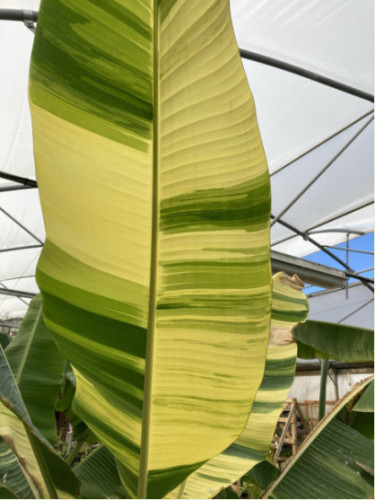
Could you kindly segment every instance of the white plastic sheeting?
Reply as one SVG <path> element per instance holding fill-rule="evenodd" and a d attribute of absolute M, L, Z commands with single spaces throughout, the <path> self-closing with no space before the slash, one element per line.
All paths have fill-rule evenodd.
<path fill-rule="evenodd" d="M 319 401 L 320 387 L 320 375 L 313 374 L 315 375 L 297 375 L 295 378 L 287 398 L 296 398 L 299 403 L 302 403 L 306 401 Z M 330 377 L 327 378 L 326 395 L 326 401 L 333 402 L 337 400 L 336 396 L 338 395 L 338 399 L 342 398 L 354 385 L 367 378 L 372 374 L 370 373 L 353 373 L 344 370 L 337 374 L 337 393 L 333 382 Z M 308 416 L 318 418 L 318 406 L 316 405 L 314 413 Z M 332 405 L 327 405 L 326 412 L 328 412 L 332 407 Z M 302 407 L 302 411 L 306 410 Z"/>
<path fill-rule="evenodd" d="M 374 318 L 373 295 L 368 288 L 361 284 L 354 284 L 349 286 L 348 290 L 328 291 L 316 294 L 309 298 L 309 304 L 310 308 L 309 315 L 309 319 L 320 321 L 324 321 L 349 325 L 372 329 L 374 326 Z"/>
<path fill-rule="evenodd" d="M 303 232 L 324 229 L 341 229 L 368 232 L 373 230 L 373 123 L 368 124 L 358 136 L 307 191 L 299 196 L 306 186 L 364 126 L 372 116 L 373 103 L 291 73 L 256 62 L 242 60 L 255 98 L 260 129 L 272 177 L 272 212 L 276 217 L 296 197 L 296 202 L 280 219 Z M 233 22 L 239 46 L 301 67 L 370 93 L 373 89 L 373 1 L 367 0 L 231 0 Z M 0 21 L 0 172 L 35 180 L 30 119 L 27 101 L 27 79 L 33 34 L 22 22 Z M 37 292 L 37 286 L 33 277 L 40 248 L 36 248 L 45 237 L 37 189 L 3 191 L 19 184 L 0 178 L 0 288 Z M 316 251 L 317 247 L 278 222 L 271 229 L 273 249 L 296 256 L 305 256 Z M 29 300 L 0 294 L 0 317 L 22 315 Z M 38 10 L 39 0 L 0 0 L 0 8 L 18 8 Z M 311 235 L 321 244 L 335 245 L 346 238 L 345 233 L 325 233 Z M 342 301 L 338 307 L 346 311 L 349 303 Z M 326 320 L 334 321 L 334 315 L 326 313 Z"/>

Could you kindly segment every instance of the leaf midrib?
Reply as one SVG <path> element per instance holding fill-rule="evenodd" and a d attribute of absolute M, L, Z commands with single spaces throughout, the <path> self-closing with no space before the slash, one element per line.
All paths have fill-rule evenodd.
<path fill-rule="evenodd" d="M 155 323 L 156 305 L 157 275 L 158 232 L 159 226 L 159 156 L 160 152 L 159 141 L 159 123 L 160 117 L 159 106 L 160 78 L 159 55 L 159 24 L 158 1 L 153 0 L 153 116 L 153 131 L 152 138 L 153 142 L 152 165 L 152 217 L 151 240 L 150 279 L 148 313 L 147 339 L 146 344 L 146 357 L 144 391 L 144 399 L 142 417 L 141 450 L 140 455 L 140 468 L 138 484 L 138 498 L 147 498 L 149 447 L 152 394 L 152 384 L 154 349 Z"/>

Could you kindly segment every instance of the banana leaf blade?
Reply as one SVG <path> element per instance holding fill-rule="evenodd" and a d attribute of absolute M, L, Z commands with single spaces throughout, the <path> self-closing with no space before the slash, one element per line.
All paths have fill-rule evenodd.
<path fill-rule="evenodd" d="M 364 436 L 335 418 L 348 402 L 359 393 L 370 383 L 371 379 L 367 379 L 355 386 L 347 395 L 342 398 L 326 417 L 324 417 L 308 437 L 300 449 L 288 464 L 279 477 L 262 498 L 373 498 L 373 470 L 374 454 L 373 443 Z"/>
<path fill-rule="evenodd" d="M 263 374 L 270 314 L 271 286 L 269 239 L 270 189 L 266 161 L 256 121 L 254 103 L 248 87 L 232 29 L 228 0 L 143 0 L 139 2 L 83 2 L 44 0 L 40 11 L 31 64 L 30 92 L 37 173 L 47 237 L 36 276 L 43 296 L 45 321 L 62 351 L 70 361 L 78 383 L 73 409 L 116 457 L 125 489 L 131 497 L 160 497 L 236 439 L 246 424 L 251 404 Z"/>
<path fill-rule="evenodd" d="M 184 483 L 168 494 L 166 498 L 211 498 L 222 488 L 234 482 L 267 457 L 278 418 L 294 378 L 297 349 L 291 333 L 298 322 L 306 320 L 309 308 L 307 298 L 301 290 L 303 284 L 297 276 L 291 277 L 282 272 L 276 274 L 273 278 L 273 293 L 270 337 L 263 380 L 257 392 L 246 427 L 237 440 L 222 453 L 206 463 L 189 477 Z"/>
<path fill-rule="evenodd" d="M 9 488 L 1 484 L 0 485 L 0 499 L 12 499 L 19 498 L 14 491 L 13 491 Z M 34 497 L 30 497 L 28 498 L 32 498 Z"/>
<path fill-rule="evenodd" d="M 53 444 L 56 438 L 55 403 L 57 399 L 60 385 L 60 379 L 65 362 L 63 357 L 58 349 L 52 336 L 45 326 L 42 314 L 42 298 L 40 294 L 32 300 L 15 338 L 5 350 L 6 356 L 27 409 L 33 423 L 46 438 Z"/>
<path fill-rule="evenodd" d="M 21 466 L 16 456 L 5 442 L 5 441 L 0 438 L 0 484 L 4 489 L 3 494 L 6 494 L 6 487 L 16 496 L 10 498 L 35 498 L 32 490 L 24 474 Z M 0 492 L 0 498 L 8 498 L 7 496 L 2 496 Z"/>
<path fill-rule="evenodd" d="M 78 480 L 67 465 L 35 426 L 33 425 L 6 359 L 4 352 L 0 347 L 0 436 L 7 444 L 18 459 L 28 483 L 33 490 L 34 495 L 46 498 L 51 495 L 51 490 L 57 491 L 59 498 L 74 498 L 78 495 L 79 485 Z"/>
<path fill-rule="evenodd" d="M 312 359 L 316 358 L 325 359 L 332 359 L 349 362 L 369 362 L 374 361 L 374 331 L 367 329 L 345 325 L 309 320 L 305 323 L 300 325 L 294 330 L 293 335 L 298 345 L 298 357 L 306 359 Z"/>
<path fill-rule="evenodd" d="M 88 455 L 88 457 L 82 460 L 78 465 L 74 467 L 74 471 L 81 483 L 81 497 L 85 499 L 126 498 L 126 493 L 122 484 L 118 473 L 116 461 L 113 456 L 105 446 L 101 445 Z"/>
<path fill-rule="evenodd" d="M 353 408 L 353 411 L 360 412 L 370 413 L 374 413 L 374 381 L 372 381 L 361 396 L 359 400 Z"/>

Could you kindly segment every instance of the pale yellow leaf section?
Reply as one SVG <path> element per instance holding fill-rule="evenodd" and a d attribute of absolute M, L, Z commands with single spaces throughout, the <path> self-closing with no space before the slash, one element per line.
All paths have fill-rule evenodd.
<path fill-rule="evenodd" d="M 231 259 L 235 256 L 239 258 L 260 258 L 260 249 L 265 248 L 265 243 L 269 235 L 269 228 L 264 230 L 251 232 L 251 236 L 243 229 L 225 230 L 205 232 L 186 232 L 178 234 L 160 233 L 159 239 L 160 243 L 160 263 L 167 262 L 171 262 L 181 259 L 181 252 L 183 252 L 186 261 L 195 260 L 201 260 L 224 261 L 228 258 Z M 251 247 L 249 247 L 249 242 L 251 237 Z M 259 289 L 255 292 L 258 293 Z"/>
<path fill-rule="evenodd" d="M 43 498 L 48 498 L 48 492 L 41 472 L 39 466 L 28 438 L 23 424 L 13 412 L 0 403 L 0 436 L 8 445 L 17 457 L 26 478 L 36 498 L 39 497 L 36 486 L 43 496 Z"/>
<path fill-rule="evenodd" d="M 123 446 L 118 439 L 118 433 L 111 433 L 111 429 L 121 428 L 122 432 L 122 438 L 134 442 L 134 436 L 141 436 L 141 421 L 129 412 L 124 411 L 124 408 L 116 408 L 115 393 L 111 400 L 101 394 L 100 388 L 92 384 L 80 371 L 73 367 L 73 369 L 77 382 L 76 401 L 78 402 L 81 409 L 87 407 L 90 412 L 95 411 L 95 419 L 98 423 L 99 429 L 106 428 L 105 438 L 103 442 L 111 451 L 116 458 L 122 463 L 126 463 L 128 469 L 137 474 L 139 470 L 139 453 L 133 451 L 127 446 Z M 95 434 L 97 430 L 94 421 L 91 421 L 91 429 Z M 117 398 L 119 405 L 121 404 L 120 398 Z"/>
<path fill-rule="evenodd" d="M 32 104 L 33 117 L 34 152 L 40 186 L 40 193 L 46 228 L 49 240 L 75 258 L 94 268 L 148 287 L 149 277 L 151 221 L 151 161 L 151 154 L 139 151 L 76 126 Z M 80 245 L 80 241 L 85 241 L 85 246 Z"/>
<path fill-rule="evenodd" d="M 160 363 L 159 368 L 154 377 L 155 396 L 153 400 L 152 441 L 153 450 L 158 449 L 158 454 L 151 454 L 150 468 L 168 468 L 176 464 L 188 464 L 196 461 L 197 455 L 207 460 L 220 448 L 224 449 L 238 436 L 237 429 L 243 424 L 243 414 L 249 406 L 249 392 L 255 392 L 259 377 L 259 364 L 249 362 L 249 352 L 243 349 L 243 343 L 236 339 L 236 332 L 194 330 L 175 327 L 170 329 L 158 328 L 158 341 L 156 354 Z M 252 359 L 264 359 L 265 341 L 260 334 L 252 344 Z M 226 356 L 229 349 L 235 351 L 237 360 L 234 368 L 232 358 Z M 205 383 L 208 377 L 212 380 L 209 392 L 205 391 Z M 216 440 L 207 440 L 207 436 L 214 433 Z M 213 408 L 216 408 L 217 423 L 213 415 Z M 227 422 L 223 433 L 223 425 L 218 422 Z M 221 361 L 221 368 L 217 367 L 219 357 Z M 188 421 L 189 432 L 185 433 Z M 219 336 L 222 343 L 216 342 Z M 204 367 L 204 375 L 202 378 L 202 367 Z M 189 410 L 189 419 L 185 418 Z M 238 411 L 233 412 L 234 405 Z M 177 441 L 180 446 L 174 446 Z M 252 386 L 245 388 L 245 384 Z"/>
<path fill-rule="evenodd" d="M 237 54 L 233 49 L 232 28 L 226 0 L 214 6 L 212 1 L 192 2 L 188 0 L 178 2 L 161 26 L 161 104 L 163 111 L 161 126 L 163 182 L 161 188 L 161 196 L 165 198 L 185 193 L 192 180 L 198 189 L 226 188 L 255 178 L 265 173 L 263 149 L 255 120 L 249 120 L 250 115 L 255 115 L 254 105 L 243 70 L 239 71 Z M 211 46 L 220 47 L 220 59 L 213 57 Z M 234 169 L 228 169 L 228 160 L 234 165 Z M 226 96 L 235 96 L 235 100 Z M 187 65 L 191 71 L 186 71 Z"/>

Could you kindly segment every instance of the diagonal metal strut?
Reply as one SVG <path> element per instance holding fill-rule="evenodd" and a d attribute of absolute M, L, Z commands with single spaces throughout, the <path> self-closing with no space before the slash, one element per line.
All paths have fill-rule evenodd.
<path fill-rule="evenodd" d="M 312 185 L 319 179 L 346 150 L 358 137 L 367 127 L 374 119 L 373 115 L 357 132 L 334 156 L 313 178 L 281 211 L 276 217 L 275 215 L 273 222 L 271 223 L 271 227 L 298 201 L 305 192 L 309 190 Z"/>
<path fill-rule="evenodd" d="M 331 257 L 333 259 L 343 266 L 351 277 L 354 277 L 362 282 L 367 288 L 373 292 L 374 290 L 373 285 L 372 287 L 373 280 L 361 276 L 356 274 L 354 270 L 351 268 L 343 261 L 329 250 L 312 238 L 308 233 L 301 231 L 295 227 L 288 223 L 280 219 L 279 218 L 278 223 L 282 225 L 296 234 L 302 237 L 303 239 L 308 241 Z M 271 214 L 271 219 L 275 219 L 275 216 Z"/>

